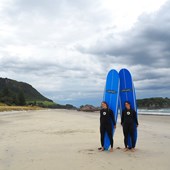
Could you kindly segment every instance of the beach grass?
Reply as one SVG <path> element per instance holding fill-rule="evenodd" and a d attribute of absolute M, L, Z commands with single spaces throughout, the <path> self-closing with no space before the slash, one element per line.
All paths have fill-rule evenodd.
<path fill-rule="evenodd" d="M 40 101 L 36 100 L 38 101 L 27 101 L 28 106 L 30 104 L 32 104 L 45 107 L 49 107 L 57 104 L 51 101 Z"/>
<path fill-rule="evenodd" d="M 36 106 L 10 106 L 3 104 L 5 105 L 1 104 L 0 105 L 0 112 L 7 111 L 20 111 L 35 110 L 42 110 L 43 108 Z"/>

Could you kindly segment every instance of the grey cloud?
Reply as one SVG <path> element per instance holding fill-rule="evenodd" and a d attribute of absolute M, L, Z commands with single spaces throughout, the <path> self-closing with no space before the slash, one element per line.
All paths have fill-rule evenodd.
<path fill-rule="evenodd" d="M 84 53 L 88 53 L 104 56 L 104 54 L 116 57 L 119 61 L 119 58 L 123 59 L 122 63 L 135 65 L 136 64 L 155 66 L 164 67 L 169 67 L 170 63 L 169 57 L 170 51 L 170 45 L 169 47 L 170 41 L 170 17 L 169 12 L 170 2 L 167 2 L 165 6 L 158 12 L 153 14 L 141 16 L 138 21 L 130 31 L 120 34 L 121 40 L 119 40 L 116 36 L 117 33 L 114 33 L 114 29 L 112 36 L 108 35 L 104 40 L 99 40 L 95 44 L 88 48 L 80 46 L 78 49 Z"/>
<path fill-rule="evenodd" d="M 114 69 L 119 64 L 128 68 L 131 72 L 135 83 L 139 98 L 146 96 L 150 97 L 155 96 L 169 96 L 170 92 L 169 90 L 170 84 L 169 74 L 170 70 L 170 33 L 170 17 L 169 13 L 170 3 L 169 0 L 158 12 L 151 14 L 144 14 L 140 16 L 138 20 L 132 29 L 126 32 L 117 34 L 115 33 L 113 28 L 113 35 L 109 34 L 103 39 L 98 39 L 95 43 L 88 47 L 80 45 L 79 47 L 77 44 L 77 49 L 84 54 L 93 54 L 103 63 L 103 67 L 108 67 L 112 63 Z"/>
<path fill-rule="evenodd" d="M 101 10 L 97 7 L 101 6 L 100 1 L 92 1 L 88 0 L 84 1 L 74 0 L 73 1 L 67 0 L 35 0 L 14 0 L 11 2 L 11 6 L 9 6 L 3 11 L 11 17 L 14 18 L 20 17 L 18 19 L 22 19 L 22 15 L 26 17 L 32 16 L 33 14 L 36 18 L 36 15 L 41 17 L 48 18 L 48 20 L 52 19 L 54 20 L 59 19 L 63 19 L 68 20 L 78 18 L 86 20 L 86 19 L 90 21 L 93 17 L 97 18 L 97 15 L 91 15 L 95 13 L 95 11 Z M 88 15 L 84 15 L 85 12 Z M 91 16 L 90 18 L 89 16 L 90 14 Z"/>
<path fill-rule="evenodd" d="M 0 14 L 1 22 L 5 21 L 6 26 L 7 24 L 9 31 L 4 28 L 4 32 L 8 35 L 2 38 L 2 45 L 5 42 L 9 44 L 17 43 L 20 44 L 29 44 L 37 46 L 43 43 L 52 44 L 56 46 L 55 44 L 61 44 L 55 48 L 60 48 L 60 46 L 71 46 L 78 41 L 82 41 L 89 36 L 94 36 L 98 30 L 100 30 L 104 23 L 108 21 L 108 17 L 107 13 L 103 11 L 100 7 L 100 0 L 96 1 L 92 1 L 88 0 L 86 1 L 82 1 L 74 0 L 76 1 L 64 0 L 49 0 L 51 1 L 43 0 L 39 0 L 35 1 L 31 0 L 14 0 L 9 2 Z"/>
<path fill-rule="evenodd" d="M 5 9 L 4 10 L 8 15 L 13 17 L 14 18 L 21 17 L 23 14 L 26 18 L 28 16 L 27 14 L 31 15 L 32 14 L 37 15 L 35 14 L 42 15 L 48 15 L 49 17 L 49 13 L 52 16 L 60 13 L 62 11 L 60 10 L 63 5 L 63 3 L 61 3 L 65 1 L 51 0 L 47 0 L 49 1 L 43 0 L 36 0 L 38 1 L 30 0 L 23 0 L 25 1 L 19 0 L 15 0 L 11 1 L 11 6 L 9 6 Z"/>
<path fill-rule="evenodd" d="M 98 103 L 102 100 L 102 96 L 105 84 L 105 80 L 108 71 L 112 68 L 119 70 L 123 67 L 127 67 L 132 72 L 139 98 L 146 92 L 150 95 L 155 95 L 155 89 L 161 96 L 169 85 L 169 63 L 170 45 L 169 2 L 158 12 L 152 15 L 144 15 L 140 17 L 138 21 L 131 30 L 123 33 L 114 32 L 115 27 L 111 27 L 110 24 L 114 19 L 110 20 L 108 12 L 101 8 L 101 1 L 57 0 L 39 0 L 35 1 L 31 0 L 14 0 L 9 2 L 0 14 L 1 20 L 0 26 L 5 34 L 1 34 L 0 45 L 0 73 L 11 78 L 21 81 L 25 81 L 31 84 L 46 96 L 61 102 L 65 100 L 72 103 L 93 101 Z"/>

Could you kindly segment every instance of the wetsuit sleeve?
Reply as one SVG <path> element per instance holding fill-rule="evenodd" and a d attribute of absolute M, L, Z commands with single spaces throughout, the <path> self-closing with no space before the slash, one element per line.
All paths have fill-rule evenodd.
<path fill-rule="evenodd" d="M 110 115 L 114 126 L 116 125 L 114 114 L 112 110 L 108 110 L 110 111 Z"/>
<path fill-rule="evenodd" d="M 123 125 L 124 121 L 124 111 L 122 112 L 121 121 L 121 125 Z"/>
<path fill-rule="evenodd" d="M 133 115 L 134 113 L 134 120 L 137 125 L 138 125 L 138 123 L 137 114 L 135 110 L 134 109 Z"/>

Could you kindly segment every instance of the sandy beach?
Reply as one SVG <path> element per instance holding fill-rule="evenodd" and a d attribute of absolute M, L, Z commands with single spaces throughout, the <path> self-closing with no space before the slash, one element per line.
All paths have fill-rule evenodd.
<path fill-rule="evenodd" d="M 120 118 L 119 116 L 117 127 L 114 138 L 114 152 L 105 151 L 100 153 L 97 149 L 100 145 L 99 122 L 99 114 L 95 113 L 88 113 L 64 110 L 43 110 L 39 111 L 29 111 L 21 112 L 0 113 L 0 170 L 78 170 L 114 170 L 169 170 L 170 164 L 170 116 L 159 116 L 139 115 L 138 141 L 135 153 L 129 151 L 125 152 L 122 150 L 124 148 L 122 128 L 120 124 Z M 116 149 L 119 146 L 121 149 Z"/>

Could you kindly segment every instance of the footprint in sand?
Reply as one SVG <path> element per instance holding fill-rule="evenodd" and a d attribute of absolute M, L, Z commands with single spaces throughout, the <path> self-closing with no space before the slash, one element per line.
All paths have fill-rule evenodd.
<path fill-rule="evenodd" d="M 94 154 L 95 152 L 95 150 L 93 149 L 85 149 L 83 150 L 79 150 L 78 153 L 86 153 L 90 155 Z"/>

